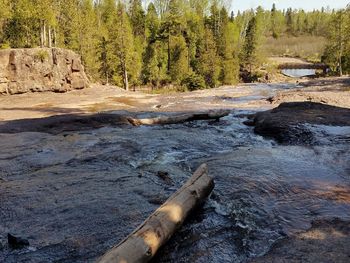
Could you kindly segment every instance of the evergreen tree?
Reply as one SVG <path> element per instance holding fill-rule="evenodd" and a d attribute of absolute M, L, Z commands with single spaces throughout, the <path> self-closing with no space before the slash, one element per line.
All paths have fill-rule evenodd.
<path fill-rule="evenodd" d="M 135 51 L 134 42 L 132 31 L 128 17 L 125 10 L 125 6 L 119 2 L 117 8 L 117 15 L 114 19 L 114 24 L 115 26 L 112 30 L 111 35 L 111 39 L 114 51 L 116 55 L 116 71 L 114 76 L 114 80 L 118 85 L 122 84 L 125 90 L 129 90 L 129 81 L 134 85 L 138 83 L 140 71 L 140 59 L 139 54 Z"/>
<path fill-rule="evenodd" d="M 56 27 L 56 16 L 54 2 L 53 0 L 34 0 L 35 11 L 35 15 L 36 21 L 39 21 L 40 27 L 40 46 L 43 47 L 51 47 L 53 43 L 53 33 L 52 29 Z"/>
<path fill-rule="evenodd" d="M 4 32 L 6 24 L 7 24 L 12 14 L 11 13 L 11 7 L 10 0 L 0 0 L 0 48 L 2 47 L 6 47 L 6 43 L 5 36 Z"/>
<path fill-rule="evenodd" d="M 252 72 L 252 67 L 254 64 L 256 60 L 257 42 L 257 20 L 255 16 L 253 16 L 249 22 L 248 25 L 245 36 L 245 40 L 241 56 L 241 61 L 244 66 L 247 67 L 250 73 Z"/>
<path fill-rule="evenodd" d="M 349 12 L 344 10 L 339 10 L 332 15 L 332 19 L 330 24 L 330 28 L 328 38 L 328 42 L 323 59 L 326 62 L 333 67 L 333 70 L 337 72 L 341 77 L 345 71 L 350 71 L 350 56 L 349 41 L 350 39 Z"/>
<path fill-rule="evenodd" d="M 100 64 L 98 71 L 100 75 L 100 76 L 105 82 L 108 85 L 111 78 L 113 77 L 114 71 L 112 67 L 113 64 L 112 57 L 113 59 L 112 52 L 110 49 L 110 45 L 106 38 L 103 35 L 98 45 L 98 50 L 97 54 L 99 55 L 98 60 Z"/>
<path fill-rule="evenodd" d="M 222 59 L 222 69 L 221 73 L 220 80 L 223 84 L 228 85 L 236 83 L 239 79 L 239 59 L 238 57 L 239 53 L 237 52 L 239 49 L 239 30 L 234 23 L 231 22 L 226 25 L 224 29 L 224 33 L 223 37 L 226 44 L 225 45 L 224 55 Z"/>
<path fill-rule="evenodd" d="M 37 31 L 38 25 L 35 15 L 36 11 L 32 1 L 28 0 L 15 0 L 11 2 L 12 6 L 12 19 L 7 25 L 5 29 L 5 34 L 8 41 L 11 47 L 17 48 L 22 47 L 35 47 L 38 38 Z"/>
<path fill-rule="evenodd" d="M 286 22 L 287 30 L 287 34 L 292 35 L 294 34 L 293 21 L 293 13 L 292 8 L 288 8 L 286 14 Z"/>
<path fill-rule="evenodd" d="M 205 82 L 208 87 L 213 88 L 218 85 L 218 80 L 220 72 L 219 63 L 219 59 L 217 55 L 216 45 L 214 39 L 212 31 L 206 27 L 204 38 L 204 44 L 202 48 L 199 52 L 199 56 L 198 74 L 204 77 Z"/>
<path fill-rule="evenodd" d="M 141 0 L 131 0 L 130 3 L 130 11 L 129 9 L 131 25 L 133 30 L 133 33 L 135 37 L 139 37 L 143 39 L 145 36 L 145 13 L 142 6 Z"/>
<path fill-rule="evenodd" d="M 142 80 L 144 84 L 152 84 L 152 86 L 158 86 L 160 81 L 166 79 L 167 67 L 167 57 L 165 54 L 163 47 L 164 46 L 160 39 L 158 39 L 158 31 L 160 26 L 160 22 L 157 14 L 156 9 L 152 2 L 148 7 L 146 18 L 146 31 L 147 45 L 143 57 L 142 76 Z"/>
<path fill-rule="evenodd" d="M 156 41 L 157 35 L 159 29 L 160 23 L 156 9 L 153 3 L 152 3 L 148 6 L 147 13 L 147 14 L 145 18 L 145 32 L 146 36 L 150 43 Z"/>
<path fill-rule="evenodd" d="M 202 87 L 204 79 L 206 87 L 214 87 L 220 84 L 231 84 L 237 81 L 240 66 L 252 72 L 255 66 L 261 64 L 263 59 L 262 43 L 265 38 L 270 36 L 277 38 L 284 35 L 291 36 L 322 36 L 327 37 L 328 42 L 323 59 L 341 74 L 348 71 L 350 67 L 350 24 L 349 11 L 345 9 L 337 12 L 326 9 L 316 10 L 309 12 L 289 8 L 282 12 L 273 5 L 271 10 L 267 11 L 259 7 L 255 10 L 238 11 L 236 16 L 228 13 L 230 0 L 156 0 L 152 1 L 132 0 L 115 1 L 109 0 L 0 0 L 0 46 L 17 48 L 42 46 L 49 47 L 54 46 L 71 49 L 80 54 L 89 76 L 122 86 L 127 89 L 129 85 L 148 84 L 155 86 L 162 86 L 170 83 L 177 84 L 183 83 L 192 89 Z M 150 2 L 146 13 L 142 6 Z"/>
<path fill-rule="evenodd" d="M 78 48 L 77 52 L 82 56 L 83 63 L 88 71 L 92 77 L 97 78 L 98 76 L 98 59 L 96 56 L 96 50 L 98 46 L 99 33 L 96 26 L 97 22 L 97 18 L 96 13 L 93 6 L 93 0 L 81 0 L 79 7 L 80 11 L 79 25 L 77 26 L 78 32 Z"/>
<path fill-rule="evenodd" d="M 277 11 L 275 3 L 274 3 L 271 10 L 271 29 L 273 38 L 277 39 L 279 36 L 279 34 L 277 30 Z"/>

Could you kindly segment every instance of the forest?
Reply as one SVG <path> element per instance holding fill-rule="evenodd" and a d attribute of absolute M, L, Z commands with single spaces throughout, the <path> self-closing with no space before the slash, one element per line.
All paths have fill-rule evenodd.
<path fill-rule="evenodd" d="M 326 41 L 321 53 L 316 53 L 316 59 L 326 63 L 331 67 L 332 73 L 340 75 L 350 72 L 350 9 L 334 10 L 323 8 L 309 12 L 291 9 L 281 10 L 274 4 L 269 11 L 260 7 L 242 12 L 231 11 L 230 1 L 210 0 L 156 0 L 152 1 L 130 0 L 125 1 L 105 0 L 0 0 L 0 48 L 57 47 L 71 49 L 80 54 L 86 70 L 93 81 L 121 86 L 128 90 L 130 86 L 138 86 L 145 85 L 159 88 L 170 85 L 193 90 L 233 84 L 240 81 L 244 73 L 248 74 L 252 80 L 257 79 L 259 73 L 258 69 L 263 65 L 267 55 L 274 55 L 274 50 L 265 52 L 279 41 L 289 42 L 289 39 L 322 39 Z"/>

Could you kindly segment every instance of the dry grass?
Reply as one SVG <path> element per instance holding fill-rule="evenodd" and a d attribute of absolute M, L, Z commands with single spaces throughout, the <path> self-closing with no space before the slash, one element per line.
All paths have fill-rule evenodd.
<path fill-rule="evenodd" d="M 278 39 L 268 38 L 264 45 L 263 49 L 266 53 L 267 56 L 285 56 L 298 57 L 306 59 L 312 62 L 319 62 L 324 49 L 327 40 L 323 37 L 308 36 L 290 37 L 285 37 L 285 36 Z"/>

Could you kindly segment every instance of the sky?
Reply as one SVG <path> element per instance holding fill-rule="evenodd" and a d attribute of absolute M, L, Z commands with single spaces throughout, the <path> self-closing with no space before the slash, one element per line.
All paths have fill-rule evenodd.
<path fill-rule="evenodd" d="M 231 9 L 234 10 L 245 10 L 258 7 L 260 5 L 266 9 L 270 9 L 275 2 L 277 9 L 285 9 L 289 7 L 295 8 L 297 9 L 302 8 L 306 10 L 320 9 L 321 7 L 325 7 L 329 6 L 332 10 L 333 8 L 337 9 L 346 7 L 347 4 L 350 3 L 350 0 L 259 0 L 261 1 L 255 0 L 232 0 Z"/>

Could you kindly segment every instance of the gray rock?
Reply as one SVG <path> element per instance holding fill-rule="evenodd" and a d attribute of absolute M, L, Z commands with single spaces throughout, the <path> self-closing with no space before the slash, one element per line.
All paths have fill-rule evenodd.
<path fill-rule="evenodd" d="M 10 49 L 0 50 L 0 95 L 8 95 L 20 94 L 30 92 L 45 92 L 49 91 L 56 92 L 66 92 L 75 89 L 81 89 L 89 87 L 89 82 L 85 72 L 79 55 L 70 50 L 55 48 L 34 48 L 32 49 Z"/>
<path fill-rule="evenodd" d="M 305 124 L 340 126 L 350 126 L 350 109 L 327 105 L 319 103 L 307 102 L 295 102 L 291 103 L 283 103 L 275 109 L 255 114 L 253 121 L 245 124 L 253 125 L 255 126 L 254 130 L 257 134 L 268 137 L 273 138 L 278 142 L 283 144 L 304 145 L 313 144 L 314 139 L 312 132 L 305 128 Z"/>

